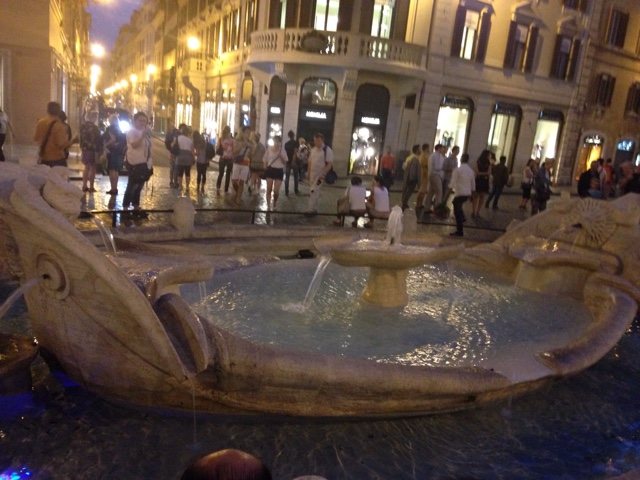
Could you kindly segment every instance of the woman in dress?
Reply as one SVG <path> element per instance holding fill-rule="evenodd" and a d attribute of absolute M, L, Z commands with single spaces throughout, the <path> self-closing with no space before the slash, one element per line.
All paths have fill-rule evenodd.
<path fill-rule="evenodd" d="M 194 131 L 193 136 L 193 145 L 195 152 L 197 175 L 197 192 L 204 192 L 206 181 L 206 177 L 209 161 L 206 154 L 207 146 L 207 142 L 203 136 L 198 131 Z"/>
<path fill-rule="evenodd" d="M 83 178 L 83 183 L 82 192 L 95 192 L 94 184 L 96 172 L 96 163 L 103 151 L 103 142 L 101 133 L 96 124 L 98 120 L 98 111 L 92 111 L 87 114 L 86 120 L 82 125 L 79 132 L 80 136 L 80 145 L 82 156 L 81 158 L 84 165 Z"/>
<path fill-rule="evenodd" d="M 374 228 L 374 221 L 376 218 L 383 219 L 388 219 L 390 212 L 390 206 L 389 193 L 385 185 L 386 179 L 381 176 L 375 176 L 372 182 L 371 193 L 368 199 L 366 206 L 369 221 L 364 226 L 367 228 Z"/>
<path fill-rule="evenodd" d="M 250 178 L 248 186 L 249 193 L 259 192 L 264 171 L 263 159 L 265 154 L 266 148 L 262 142 L 260 142 L 260 135 L 256 132 L 251 132 L 250 140 L 254 147 L 252 153 L 250 164 Z"/>
<path fill-rule="evenodd" d="M 280 136 L 273 137 L 273 146 L 267 148 L 263 158 L 263 166 L 266 171 L 267 189 L 266 195 L 267 205 L 267 209 L 272 208 L 275 212 L 280 189 L 284 175 L 284 168 L 288 157 L 282 145 L 282 140 Z M 271 199 L 273 191 L 273 202 L 271 205 Z"/>
<path fill-rule="evenodd" d="M 109 195 L 118 195 L 117 189 L 119 174 L 122 169 L 124 160 L 124 153 L 126 149 L 126 136 L 121 130 L 119 124 L 119 117 L 114 114 L 109 117 L 109 124 L 103 136 L 105 142 L 104 146 L 107 151 L 107 167 L 111 189 L 106 193 Z"/>
<path fill-rule="evenodd" d="M 223 129 L 218 141 L 219 147 L 222 153 L 219 159 L 219 172 L 216 185 L 217 189 L 217 193 L 219 196 L 223 177 L 225 178 L 224 192 L 228 194 L 231 177 L 231 173 L 233 166 L 233 152 L 234 140 L 231 136 L 231 131 L 229 126 L 225 126 Z"/>
<path fill-rule="evenodd" d="M 521 186 L 522 192 L 522 198 L 518 209 L 526 209 L 527 203 L 531 199 L 531 195 L 532 185 L 535 174 L 535 159 L 529 159 L 523 171 L 522 178 Z"/>
<path fill-rule="evenodd" d="M 189 135 L 191 129 L 185 124 L 181 124 L 179 127 L 179 134 L 174 140 L 173 147 L 178 147 L 179 151 L 178 155 L 176 157 L 176 178 L 181 190 L 183 187 L 183 176 L 185 179 L 185 193 L 189 191 L 190 183 L 190 175 L 191 169 L 195 161 L 195 154 L 193 142 Z"/>
<path fill-rule="evenodd" d="M 492 156 L 495 160 L 493 153 L 488 150 L 484 150 L 479 157 L 476 163 L 475 170 L 475 176 L 476 188 L 472 200 L 472 217 L 479 217 L 481 213 L 479 213 L 484 201 L 485 194 L 488 194 L 489 190 L 489 180 Z"/>

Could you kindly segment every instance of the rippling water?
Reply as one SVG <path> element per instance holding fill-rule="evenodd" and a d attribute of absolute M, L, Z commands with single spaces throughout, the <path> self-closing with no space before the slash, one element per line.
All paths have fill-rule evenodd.
<path fill-rule="evenodd" d="M 318 474 L 331 480 L 374 479 L 404 480 L 415 479 L 604 479 L 640 467 L 640 331 L 635 324 L 611 353 L 587 371 L 525 396 L 476 410 L 414 418 L 355 421 L 312 421 L 294 418 L 198 416 L 195 433 L 191 414 L 143 410 L 104 401 L 60 377 L 52 377 L 44 366 L 36 365 L 37 381 L 35 395 L 0 397 L 0 473 L 26 467 L 35 479 L 177 479 L 188 463 L 197 455 L 224 448 L 240 448 L 261 457 L 271 468 L 275 479 L 286 480 L 302 474 Z M 23 302 L 18 302 L 7 319 L 0 320 L 0 331 L 29 332 Z M 558 314 L 543 317 L 540 322 L 557 322 Z M 302 296 L 309 283 L 299 279 Z M 243 309 L 240 295 L 234 308 Z M 359 285 L 353 287 L 353 295 L 359 294 Z M 11 292 L 0 292 L 1 299 Z"/>

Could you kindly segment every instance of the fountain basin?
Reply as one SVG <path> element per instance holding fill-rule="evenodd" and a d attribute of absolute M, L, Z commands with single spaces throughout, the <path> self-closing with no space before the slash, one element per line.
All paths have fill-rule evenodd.
<path fill-rule="evenodd" d="M 31 364 L 37 355 L 39 348 L 32 338 L 9 334 L 0 334 L 0 395 L 12 395 L 31 391 L 32 383 L 31 368 Z"/>
<path fill-rule="evenodd" d="M 407 286 L 407 274 L 410 269 L 422 265 L 456 258 L 465 249 L 463 244 L 443 247 L 424 244 L 396 244 L 390 245 L 383 241 L 357 237 L 345 241 L 335 241 L 329 242 L 322 240 L 315 243 L 316 248 L 323 252 L 328 252 L 333 260 L 340 265 L 348 267 L 369 267 L 367 284 L 360 298 L 373 305 L 390 308 L 404 306 L 408 303 Z"/>

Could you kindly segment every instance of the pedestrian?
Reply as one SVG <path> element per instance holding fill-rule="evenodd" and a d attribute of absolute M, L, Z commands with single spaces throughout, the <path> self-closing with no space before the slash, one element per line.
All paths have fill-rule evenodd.
<path fill-rule="evenodd" d="M 179 134 L 174 140 L 172 147 L 173 151 L 177 153 L 175 161 L 176 169 L 176 181 L 179 189 L 183 190 L 183 176 L 184 178 L 184 192 L 188 194 L 190 186 L 190 175 L 192 166 L 195 164 L 195 152 L 192 138 L 190 136 L 190 127 L 183 123 L 178 126 Z"/>
<path fill-rule="evenodd" d="M 261 135 L 256 132 L 251 132 L 250 140 L 254 146 L 251 157 L 250 168 L 250 178 L 248 184 L 248 190 L 250 194 L 260 191 L 262 179 L 265 174 L 263 160 L 266 150 L 266 146 L 260 141 Z"/>
<path fill-rule="evenodd" d="M 15 140 L 15 134 L 12 126 L 7 115 L 0 106 L 0 161 L 5 161 L 5 156 L 3 150 L 3 146 L 5 142 L 7 133 L 10 131 L 14 140 Z"/>
<path fill-rule="evenodd" d="M 443 195 L 444 163 L 446 159 L 444 155 L 445 149 L 444 145 L 438 144 L 434 147 L 434 151 L 429 158 L 429 173 L 428 178 L 429 186 L 426 197 L 425 204 L 425 214 L 433 213 L 432 206 L 435 207 L 439 206 L 442 202 Z"/>
<path fill-rule="evenodd" d="M 603 187 L 603 198 L 606 199 L 612 196 L 612 188 L 614 175 L 614 171 L 611 157 L 610 159 L 609 157 L 605 162 L 603 166 L 604 171 L 606 176 L 605 181 Z"/>
<path fill-rule="evenodd" d="M 108 120 L 109 124 L 103 137 L 104 141 L 104 146 L 107 151 L 107 167 L 110 183 L 110 190 L 106 192 L 109 195 L 118 195 L 117 185 L 118 185 L 119 174 L 122 169 L 124 160 L 124 153 L 126 149 L 126 136 L 121 130 L 119 123 L 119 116 L 113 113 Z"/>
<path fill-rule="evenodd" d="M 634 171 L 633 167 L 631 163 L 627 161 L 620 164 L 621 173 L 618 185 L 621 194 L 634 193 L 640 193 L 640 173 Z"/>
<path fill-rule="evenodd" d="M 456 221 L 456 231 L 450 235 L 463 237 L 463 225 L 466 220 L 463 209 L 464 204 L 473 194 L 476 188 L 475 173 L 472 168 L 468 165 L 469 159 L 469 155 L 465 153 L 460 156 L 460 166 L 453 171 L 450 185 L 447 193 L 447 197 L 453 192 L 454 196 L 453 203 L 454 216 Z"/>
<path fill-rule="evenodd" d="M 599 186 L 600 181 L 599 164 L 597 160 L 593 160 L 590 164 L 590 168 L 581 174 L 579 178 L 577 186 L 578 196 L 581 198 L 585 198 L 592 197 L 592 193 L 591 191 L 593 188 L 592 180 L 597 180 Z"/>
<path fill-rule="evenodd" d="M 299 167 L 299 178 L 301 182 L 306 178 L 308 167 L 308 162 L 310 151 L 310 149 L 304 137 L 299 137 L 298 142 L 299 146 L 297 151 L 297 155 Z"/>
<path fill-rule="evenodd" d="M 272 476 L 267 466 L 260 460 L 252 455 L 242 451 L 233 449 L 226 449 L 212 453 L 201 458 L 189 465 L 181 477 L 181 480 L 272 480 Z"/>
<path fill-rule="evenodd" d="M 451 151 L 450 155 L 445 159 L 443 166 L 444 175 L 443 184 L 443 192 L 447 192 L 452 176 L 453 171 L 458 167 L 459 162 L 458 157 L 460 149 L 459 146 L 454 146 Z M 443 198 L 444 203 L 449 199 Z"/>
<path fill-rule="evenodd" d="M 472 217 L 480 217 L 480 209 L 483 204 L 484 197 L 489 191 L 489 179 L 491 164 L 493 153 L 488 150 L 484 150 L 480 155 L 476 163 L 475 170 L 475 191 L 472 197 Z"/>
<path fill-rule="evenodd" d="M 152 147 L 151 138 L 151 131 L 148 125 L 148 117 L 144 112 L 140 111 L 133 116 L 133 124 L 126 134 L 127 143 L 126 160 L 129 166 L 129 172 L 127 185 L 123 200 L 123 209 L 126 210 L 133 206 L 133 212 L 127 212 L 126 217 L 132 215 L 137 218 L 147 218 L 147 213 L 140 211 L 140 201 L 141 191 L 145 183 L 149 179 L 152 172 L 152 162 L 151 151 Z"/>
<path fill-rule="evenodd" d="M 362 185 L 362 179 L 356 175 L 351 178 L 351 184 L 345 191 L 344 196 L 349 200 L 349 211 L 348 215 L 355 217 L 352 223 L 352 227 L 357 228 L 359 218 L 366 213 L 366 207 L 367 191 Z M 342 225 L 343 217 L 344 214 L 338 213 L 337 219 L 334 221 L 334 225 Z"/>
<path fill-rule="evenodd" d="M 34 136 L 34 141 L 39 144 L 39 163 L 45 165 L 52 167 L 57 166 L 67 166 L 67 158 L 64 151 L 79 140 L 77 136 L 71 139 L 68 138 L 68 131 L 64 124 L 60 121 L 59 117 L 62 110 L 60 104 L 56 102 L 49 102 L 47 105 L 47 115 L 39 120 L 36 125 Z"/>
<path fill-rule="evenodd" d="M 408 203 L 420 178 L 420 164 L 418 155 L 420 151 L 420 145 L 413 145 L 411 154 L 405 159 L 404 166 L 403 189 L 402 191 L 401 204 L 403 211 L 409 207 Z"/>
<path fill-rule="evenodd" d="M 82 192 L 96 192 L 94 186 L 96 171 L 96 164 L 100 157 L 103 151 L 103 141 L 101 133 L 97 126 L 98 116 L 98 111 L 91 111 L 87 113 L 85 121 L 81 126 L 79 132 L 80 138 L 81 160 L 84 166 L 82 182 Z"/>
<path fill-rule="evenodd" d="M 381 166 L 381 173 L 384 185 L 389 190 L 393 184 L 395 175 L 396 161 L 396 157 L 392 154 L 392 150 L 390 146 L 387 146 L 385 153 L 381 158 L 380 162 Z"/>
<path fill-rule="evenodd" d="M 547 202 L 550 198 L 551 194 L 552 170 L 555 162 L 551 159 L 546 159 L 544 163 L 539 168 L 534 178 L 533 187 L 535 194 L 532 203 L 532 215 L 542 211 L 546 210 Z"/>
<path fill-rule="evenodd" d="M 416 203 L 416 209 L 420 209 L 424 207 L 424 200 L 427 194 L 429 186 L 429 144 L 425 143 L 421 145 L 421 152 L 419 157 L 420 171 L 420 177 L 419 186 Z"/>
<path fill-rule="evenodd" d="M 224 194 L 228 193 L 231 176 L 231 172 L 233 167 L 233 150 L 234 140 L 231 136 L 231 131 L 229 126 L 225 126 L 222 131 L 218 143 L 218 151 L 220 154 L 218 168 L 219 171 L 216 185 L 217 189 L 217 194 L 220 195 L 223 176 L 225 180 L 224 189 Z"/>
<path fill-rule="evenodd" d="M 333 167 L 333 153 L 331 148 L 324 143 L 324 135 L 319 132 L 314 135 L 314 145 L 309 154 L 308 171 L 308 179 L 310 187 L 310 195 L 307 214 L 317 214 L 318 211 L 321 188 L 326 175 Z"/>
<path fill-rule="evenodd" d="M 374 228 L 374 223 L 375 219 L 388 219 L 390 212 L 390 205 L 389 192 L 385 185 L 385 181 L 383 177 L 377 175 L 372 181 L 371 192 L 366 204 L 367 214 L 370 220 L 363 226 L 367 228 Z"/>
<path fill-rule="evenodd" d="M 492 166 L 491 173 L 492 189 L 484 205 L 487 209 L 493 199 L 492 210 L 498 210 L 498 202 L 504 188 L 509 183 L 509 171 L 506 165 L 507 157 L 503 155 L 501 155 L 498 164 Z"/>
<path fill-rule="evenodd" d="M 282 145 L 282 140 L 280 136 L 273 137 L 273 145 L 267 148 L 263 157 L 263 167 L 266 172 L 266 176 L 267 186 L 266 193 L 267 209 L 276 210 L 276 205 L 279 197 L 279 193 L 284 175 L 284 170 L 287 160 L 287 153 Z"/>
<path fill-rule="evenodd" d="M 528 202 L 531 198 L 531 193 L 533 181 L 535 175 L 536 169 L 536 163 L 534 158 L 530 158 L 527 162 L 522 174 L 521 188 L 522 190 L 522 198 L 520 203 L 519 208 L 525 210 Z"/>
<path fill-rule="evenodd" d="M 61 110 L 59 116 L 59 120 L 64 124 L 67 134 L 67 138 L 69 141 L 72 140 L 73 134 L 72 135 L 72 130 L 70 126 L 67 122 L 67 116 L 65 112 Z M 64 149 L 65 157 L 65 159 L 68 160 L 70 153 L 69 147 L 68 147 Z"/>
<path fill-rule="evenodd" d="M 294 132 L 290 130 L 288 133 L 289 140 L 284 144 L 284 148 L 287 154 L 287 162 L 285 168 L 285 176 L 284 180 L 285 184 L 285 195 L 289 197 L 289 186 L 291 173 L 293 172 L 294 182 L 294 190 L 295 194 L 299 194 L 299 164 L 297 156 L 297 151 L 299 147 L 298 142 L 295 138 Z"/>
<path fill-rule="evenodd" d="M 253 146 L 250 141 L 249 136 L 250 131 L 248 127 L 242 127 L 234 139 L 233 152 L 233 167 L 231 181 L 235 193 L 234 202 L 237 206 L 242 204 L 242 195 L 244 188 L 244 184 L 248 181 L 249 177 L 250 168 L 249 168 Z"/>
<path fill-rule="evenodd" d="M 201 135 L 199 131 L 193 131 L 193 145 L 195 153 L 197 180 L 197 188 L 196 192 L 204 193 L 205 188 L 207 171 L 209 163 L 209 159 L 207 157 L 207 145 L 208 143 L 205 138 Z"/>
<path fill-rule="evenodd" d="M 165 140 L 164 140 L 166 149 L 169 151 L 169 158 L 170 170 L 169 174 L 170 178 L 170 187 L 174 188 L 178 188 L 177 175 L 176 162 L 176 158 L 179 152 L 178 148 L 175 144 L 175 140 L 179 134 L 179 129 L 172 125 L 170 125 L 165 136 Z"/>

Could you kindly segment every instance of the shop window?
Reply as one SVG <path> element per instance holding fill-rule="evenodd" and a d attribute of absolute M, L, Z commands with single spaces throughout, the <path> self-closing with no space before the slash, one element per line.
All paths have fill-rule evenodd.
<path fill-rule="evenodd" d="M 301 104 L 307 106 L 335 106 L 336 100 L 336 85 L 333 81 L 326 79 L 309 79 L 303 84 L 301 96 Z"/>
<path fill-rule="evenodd" d="M 557 111 L 543 110 L 539 114 L 531 157 L 542 161 L 547 158 L 556 158 L 557 154 L 558 144 L 564 120 L 562 112 Z"/>
<path fill-rule="evenodd" d="M 629 90 L 626 102 L 625 111 L 626 114 L 631 114 L 640 115 L 640 83 L 636 83 L 632 84 Z"/>
<path fill-rule="evenodd" d="M 522 111 L 519 106 L 506 104 L 497 103 L 494 107 L 494 112 L 491 118 L 490 130 L 487 144 L 487 148 L 493 152 L 497 158 L 503 155 L 507 157 L 508 161 L 508 165 L 511 165 L 511 161 L 514 155 L 519 128 L 522 115 Z"/>
<path fill-rule="evenodd" d="M 568 81 L 573 81 L 575 76 L 576 68 L 579 57 L 581 44 L 580 40 L 558 34 L 556 41 L 550 73 L 550 78 L 556 78 Z"/>
<path fill-rule="evenodd" d="M 592 99 L 595 104 L 603 107 L 607 107 L 611 105 L 616 78 L 610 75 L 602 73 L 596 77 L 595 83 L 592 92 Z"/>
<path fill-rule="evenodd" d="M 512 21 L 510 26 L 504 62 L 504 69 L 515 69 L 527 73 L 532 71 L 536 50 L 539 29 L 537 26 L 524 24 Z"/>
<path fill-rule="evenodd" d="M 563 5 L 565 9 L 569 9 L 576 10 L 582 13 L 586 13 L 588 10 L 589 0 L 563 0 Z"/>
<path fill-rule="evenodd" d="M 317 30 L 332 31 L 337 31 L 338 21 L 338 15 L 340 4 L 340 0 L 317 0 L 316 4 L 314 28 Z"/>
<path fill-rule="evenodd" d="M 608 26 L 606 35 L 606 43 L 607 45 L 619 48 L 623 48 L 624 46 L 627 28 L 629 20 L 629 15 L 616 9 L 612 9 L 609 16 Z"/>
<path fill-rule="evenodd" d="M 442 98 L 438 115 L 437 124 L 436 135 L 434 139 L 434 145 L 440 143 L 445 146 L 448 155 L 452 146 L 459 146 L 462 151 L 466 151 L 466 138 L 471 119 L 471 115 L 474 107 L 471 99 L 464 97 L 459 97 L 452 95 L 447 95 Z"/>
<path fill-rule="evenodd" d="M 491 17 L 489 12 L 470 9 L 461 5 L 457 8 L 452 41 L 451 52 L 451 56 L 472 60 L 480 63 L 484 62 L 489 36 L 491 25 Z"/>

